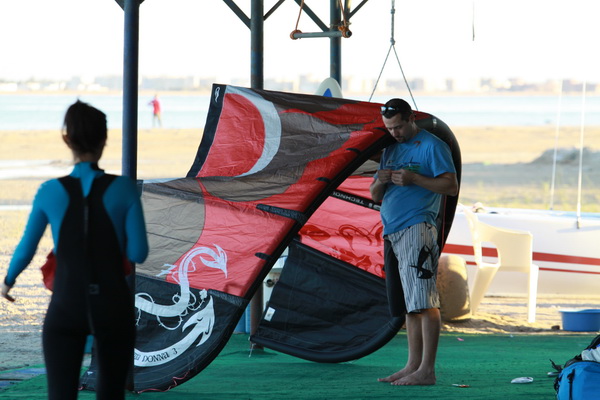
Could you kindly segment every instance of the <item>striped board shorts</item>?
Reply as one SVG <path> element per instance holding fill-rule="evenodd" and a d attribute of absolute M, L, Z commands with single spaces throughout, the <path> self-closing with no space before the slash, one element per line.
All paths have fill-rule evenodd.
<path fill-rule="evenodd" d="M 393 255 L 389 251 L 385 261 L 386 265 L 386 275 L 392 282 L 388 284 L 388 296 L 391 302 L 395 296 L 390 296 L 390 285 L 393 291 L 394 281 L 398 275 L 393 271 L 387 270 L 394 267 L 395 260 L 388 261 L 390 255 L 396 257 L 401 285 L 398 289 L 403 291 L 406 310 L 410 312 L 419 312 L 425 309 L 440 308 L 439 296 L 436 285 L 439 254 L 439 248 L 437 242 L 437 230 L 435 226 L 422 222 L 386 236 L 386 240 L 391 244 Z M 398 306 L 390 304 L 390 310 Z"/>

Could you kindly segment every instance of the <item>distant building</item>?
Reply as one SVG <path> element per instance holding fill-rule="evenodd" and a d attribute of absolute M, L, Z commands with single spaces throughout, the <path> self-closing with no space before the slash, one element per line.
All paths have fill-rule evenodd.
<path fill-rule="evenodd" d="M 418 77 L 407 80 L 410 91 L 437 93 L 476 93 L 523 92 L 548 93 L 567 92 L 580 93 L 583 89 L 583 82 L 570 79 L 561 80 L 548 80 L 544 82 L 531 82 L 518 78 L 502 79 L 473 77 L 455 78 L 428 78 Z M 18 82 L 0 82 L 0 92 L 31 91 L 63 91 L 68 90 L 81 92 L 88 91 L 121 91 L 123 87 L 123 77 L 118 75 L 107 75 L 98 77 L 84 76 L 75 76 L 69 79 L 55 81 L 30 79 Z M 205 93 L 210 91 L 214 83 L 250 87 L 250 78 L 227 78 L 188 76 L 173 77 L 167 76 L 140 76 L 139 81 L 139 89 L 149 91 L 192 91 Z M 378 82 L 376 78 L 344 77 L 341 87 L 345 96 L 365 96 L 374 92 L 378 95 L 398 95 L 407 92 L 407 84 L 401 75 L 396 74 L 393 78 L 381 77 Z M 314 93 L 323 79 L 308 75 L 301 75 L 294 79 L 264 79 L 264 89 L 301 93 Z M 586 88 L 587 93 L 596 93 L 600 91 L 600 84 L 587 81 Z"/>
<path fill-rule="evenodd" d="M 122 76 L 118 75 L 108 75 L 102 76 L 96 78 L 95 82 L 99 85 L 109 90 L 117 91 L 121 91 L 123 88 L 123 80 Z"/>
<path fill-rule="evenodd" d="M 19 87 L 18 83 L 14 82 L 0 82 L 0 92 L 17 92 L 19 88 Z"/>

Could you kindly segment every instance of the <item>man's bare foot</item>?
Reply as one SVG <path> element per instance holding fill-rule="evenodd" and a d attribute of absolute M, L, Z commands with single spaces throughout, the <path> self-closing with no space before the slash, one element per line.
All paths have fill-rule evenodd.
<path fill-rule="evenodd" d="M 409 375 L 410 375 L 416 371 L 416 369 L 412 369 L 407 366 L 401 370 L 387 377 L 383 378 L 378 378 L 379 383 L 380 382 L 389 382 L 391 383 L 399 380 Z"/>
<path fill-rule="evenodd" d="M 424 386 L 429 385 L 435 385 L 436 381 L 436 377 L 434 372 L 430 372 L 430 373 L 418 370 L 413 373 L 393 381 L 390 385 L 398 385 L 402 386 L 413 385 L 420 385 Z"/>

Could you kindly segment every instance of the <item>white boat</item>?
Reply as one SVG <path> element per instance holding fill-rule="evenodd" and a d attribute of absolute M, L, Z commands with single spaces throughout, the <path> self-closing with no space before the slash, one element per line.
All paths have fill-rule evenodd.
<path fill-rule="evenodd" d="M 539 266 L 538 295 L 585 296 L 600 297 L 600 213 L 583 213 L 579 216 L 574 212 L 569 212 L 500 208 L 488 208 L 482 213 L 477 213 L 478 219 L 493 226 L 532 232 L 533 238 L 533 262 Z M 464 258 L 467 264 L 467 272 L 470 290 L 476 273 L 470 230 L 465 215 L 459 207 L 442 254 L 453 254 Z M 499 269 L 486 294 L 491 295 L 527 295 L 527 279 L 524 273 L 503 271 Z M 484 249 L 484 255 L 490 255 L 485 261 L 495 262 L 495 249 L 489 244 Z"/>

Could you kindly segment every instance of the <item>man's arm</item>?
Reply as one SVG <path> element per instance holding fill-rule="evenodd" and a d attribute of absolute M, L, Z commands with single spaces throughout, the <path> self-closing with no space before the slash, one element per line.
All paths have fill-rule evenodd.
<path fill-rule="evenodd" d="M 404 169 L 392 172 L 391 181 L 395 184 L 401 186 L 407 186 L 413 184 L 442 195 L 456 196 L 458 193 L 458 184 L 455 173 L 446 172 L 433 178 L 430 178 Z"/>
<path fill-rule="evenodd" d="M 381 202 L 385 193 L 386 188 L 386 184 L 384 184 L 377 178 L 375 178 L 371 184 L 370 187 L 370 191 L 373 201 L 377 202 Z"/>
<path fill-rule="evenodd" d="M 386 189 L 388 183 L 392 181 L 392 171 L 388 169 L 377 170 L 377 174 L 370 186 L 370 191 L 372 199 L 376 202 L 381 202 L 385 193 Z"/>

